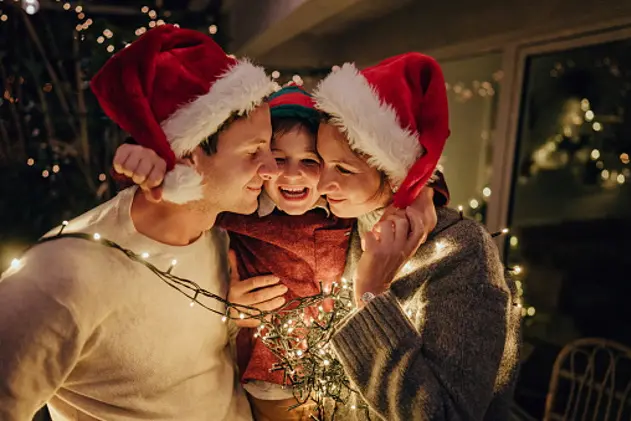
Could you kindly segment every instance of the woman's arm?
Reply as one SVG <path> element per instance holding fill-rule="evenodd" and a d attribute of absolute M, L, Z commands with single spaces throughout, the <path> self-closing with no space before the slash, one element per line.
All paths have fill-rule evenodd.
<path fill-rule="evenodd" d="M 510 323 L 514 310 L 503 277 L 503 270 L 495 247 L 487 233 L 482 237 L 468 231 L 468 236 L 458 236 L 452 239 L 454 249 L 436 263 L 428 280 L 408 278 L 398 281 L 418 286 L 413 292 L 412 311 L 417 313 L 414 323 L 406 316 L 392 290 L 376 297 L 341 326 L 332 341 L 348 375 L 370 407 L 386 420 L 481 420 L 494 394 L 498 380 L 506 366 L 505 353 L 512 350 L 516 353 L 517 343 L 516 331 Z"/>

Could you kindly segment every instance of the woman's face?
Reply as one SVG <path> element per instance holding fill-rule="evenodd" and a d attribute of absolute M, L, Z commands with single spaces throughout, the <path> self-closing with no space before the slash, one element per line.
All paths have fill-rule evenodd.
<path fill-rule="evenodd" d="M 384 184 L 380 172 L 369 165 L 364 157 L 358 155 L 351 150 L 344 134 L 334 125 L 323 123 L 319 126 L 317 141 L 317 149 L 323 163 L 318 188 L 320 194 L 325 195 L 333 215 L 344 218 L 355 218 L 387 205 L 391 202 L 392 192 L 389 186 Z"/>

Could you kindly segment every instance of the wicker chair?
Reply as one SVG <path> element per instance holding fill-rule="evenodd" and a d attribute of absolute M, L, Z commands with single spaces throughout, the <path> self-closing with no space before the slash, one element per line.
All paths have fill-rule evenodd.
<path fill-rule="evenodd" d="M 565 346 L 559 354 L 554 365 L 545 407 L 544 421 L 610 421 L 631 420 L 631 348 L 604 339 L 589 338 L 577 340 Z"/>

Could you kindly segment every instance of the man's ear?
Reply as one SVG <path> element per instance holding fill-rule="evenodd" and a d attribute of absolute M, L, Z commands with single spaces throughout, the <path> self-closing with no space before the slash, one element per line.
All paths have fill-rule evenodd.
<path fill-rule="evenodd" d="M 199 146 L 192 151 L 188 153 L 182 157 L 176 160 L 176 164 L 179 164 L 191 167 L 197 169 L 201 162 L 200 158 L 201 158 L 200 154 L 204 154 L 202 150 Z"/>

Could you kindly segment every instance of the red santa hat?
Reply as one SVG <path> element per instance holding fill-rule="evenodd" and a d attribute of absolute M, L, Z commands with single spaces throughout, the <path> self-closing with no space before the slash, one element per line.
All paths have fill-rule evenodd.
<path fill-rule="evenodd" d="M 397 207 L 407 207 L 417 196 L 421 189 L 433 175 L 449 133 L 447 97 L 444 76 L 437 62 L 431 57 L 417 53 L 406 53 L 385 60 L 374 66 L 359 71 L 354 64 L 348 63 L 333 72 L 320 82 L 314 93 L 316 107 L 332 117 L 332 123 L 340 127 L 347 137 L 352 150 L 368 155 L 370 165 L 386 173 L 395 190 L 394 202 Z"/>
<path fill-rule="evenodd" d="M 163 197 L 173 203 L 184 203 L 202 198 L 202 177 L 192 167 L 175 163 L 178 158 L 184 156 L 217 130 L 233 113 L 244 114 L 258 106 L 277 86 L 266 74 L 263 68 L 254 65 L 246 60 L 238 60 L 228 55 L 208 36 L 196 31 L 176 27 L 172 25 L 163 25 L 149 31 L 126 48 L 114 55 L 92 79 L 91 87 L 105 113 L 140 144 L 155 151 L 167 164 Z"/>

